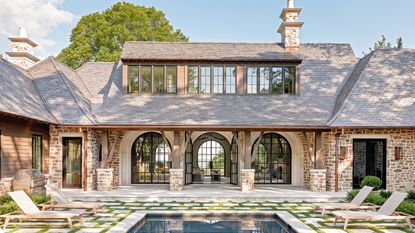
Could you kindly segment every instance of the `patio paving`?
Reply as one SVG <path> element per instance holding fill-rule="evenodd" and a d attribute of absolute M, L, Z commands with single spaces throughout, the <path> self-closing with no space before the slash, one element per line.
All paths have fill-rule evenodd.
<path fill-rule="evenodd" d="M 404 224 L 386 223 L 378 225 L 372 225 L 365 223 L 356 224 L 352 222 L 348 231 L 342 231 L 343 224 L 339 223 L 337 226 L 333 226 L 333 217 L 329 215 L 322 217 L 318 214 L 314 213 L 312 204 L 305 202 L 292 203 L 284 202 L 279 203 L 269 202 L 190 202 L 144 202 L 115 201 L 106 203 L 107 212 L 101 213 L 86 218 L 84 223 L 76 223 L 73 230 L 65 228 L 67 226 L 60 223 L 55 222 L 48 227 L 43 223 L 27 222 L 20 224 L 10 225 L 10 227 L 4 231 L 0 230 L 0 233 L 29 233 L 60 232 L 79 233 L 86 232 L 93 233 L 97 232 L 101 233 L 106 232 L 124 219 L 137 211 L 135 208 L 140 207 L 140 212 L 148 212 L 173 211 L 177 212 L 181 211 L 196 212 L 202 209 L 212 211 L 258 211 L 271 212 L 275 213 L 280 210 L 287 211 L 294 216 L 318 232 L 325 233 L 334 233 L 355 232 L 359 233 L 374 232 L 393 233 L 412 232 Z"/>
<path fill-rule="evenodd" d="M 120 186 L 110 192 L 90 191 L 86 192 L 74 189 L 64 189 L 63 191 L 67 197 L 73 200 L 81 200 L 94 201 L 98 200 L 105 201 L 114 201 L 121 200 L 133 202 L 138 201 L 150 202 L 155 201 L 169 202 L 176 201 L 188 202 L 195 201 L 201 202 L 206 201 L 223 202 L 236 201 L 240 202 L 251 201 L 265 201 L 280 202 L 284 201 L 297 202 L 303 201 L 306 197 L 307 201 L 314 202 L 325 202 L 342 201 L 346 196 L 346 192 L 320 192 L 322 193 L 312 192 L 305 187 L 286 185 L 256 185 L 255 192 L 241 192 L 238 186 L 227 184 L 194 184 L 185 186 L 181 192 L 171 192 L 168 185 L 142 185 Z"/>

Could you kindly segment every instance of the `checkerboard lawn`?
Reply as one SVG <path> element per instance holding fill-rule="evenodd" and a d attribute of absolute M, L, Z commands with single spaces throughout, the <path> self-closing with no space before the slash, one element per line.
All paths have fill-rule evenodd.
<path fill-rule="evenodd" d="M 334 218 L 329 214 L 323 218 L 320 214 L 315 214 L 311 203 L 303 202 L 299 203 L 293 202 L 226 202 L 222 203 L 214 202 L 129 202 L 115 201 L 102 203 L 106 206 L 106 212 L 94 215 L 86 216 L 84 222 L 75 223 L 73 229 L 69 229 L 60 222 L 29 222 L 27 221 L 22 224 L 15 224 L 11 225 L 5 230 L 0 230 L 0 233 L 19 233 L 23 232 L 32 233 L 58 233 L 85 233 L 106 232 L 125 218 L 130 214 L 136 211 L 171 211 L 180 210 L 184 211 L 207 210 L 222 210 L 245 211 L 265 211 L 269 212 L 276 211 L 288 211 L 302 221 L 318 232 L 329 233 L 338 233 L 345 232 L 342 229 L 343 224 L 339 222 L 337 226 L 333 226 Z M 392 233 L 413 232 L 402 223 L 398 224 L 392 222 L 388 223 L 379 223 L 375 226 L 368 223 L 361 223 L 351 222 L 349 229 L 346 232 L 360 232 L 364 233 L 377 232 Z"/>

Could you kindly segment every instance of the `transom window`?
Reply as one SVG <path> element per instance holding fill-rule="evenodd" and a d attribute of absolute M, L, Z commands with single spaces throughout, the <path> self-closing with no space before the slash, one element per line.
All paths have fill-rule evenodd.
<path fill-rule="evenodd" d="M 206 93 L 225 94 L 236 94 L 236 66 L 188 66 L 187 77 L 188 93 L 193 94 L 202 93 L 202 94 Z"/>
<path fill-rule="evenodd" d="M 177 66 L 161 65 L 128 65 L 128 93 L 138 93 L 173 94 L 177 93 Z"/>
<path fill-rule="evenodd" d="M 247 93 L 250 94 L 295 94 L 295 81 L 296 71 L 295 67 L 247 67 Z"/>

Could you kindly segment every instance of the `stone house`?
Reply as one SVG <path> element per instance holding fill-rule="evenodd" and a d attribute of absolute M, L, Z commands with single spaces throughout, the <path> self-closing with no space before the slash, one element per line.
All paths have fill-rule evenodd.
<path fill-rule="evenodd" d="M 120 62 L 88 62 L 75 71 L 51 57 L 37 63 L 31 52 L 10 53 L 8 59 L 0 58 L 0 142 L 1 152 L 0 193 L 11 189 L 10 178 L 18 169 L 29 168 L 38 169 L 49 175 L 49 179 L 64 188 L 74 188 L 108 190 L 113 186 L 139 184 L 169 183 L 171 190 L 180 190 L 183 186 L 195 183 L 229 183 L 240 186 L 243 191 L 252 189 L 254 184 L 291 185 L 308 187 L 314 191 L 343 191 L 358 187 L 361 180 L 368 175 L 378 176 L 383 182 L 383 188 L 390 190 L 407 190 L 415 188 L 415 49 L 392 49 L 376 50 L 358 60 L 349 44 L 300 43 L 299 36 L 303 23 L 299 21 L 300 8 L 295 8 L 292 0 L 281 12 L 282 23 L 278 31 L 282 38 L 281 43 L 181 43 L 132 41 L 125 43 Z M 25 63 L 22 69 L 14 56 L 31 60 L 33 64 Z M 11 40 L 34 45 L 25 36 Z"/>

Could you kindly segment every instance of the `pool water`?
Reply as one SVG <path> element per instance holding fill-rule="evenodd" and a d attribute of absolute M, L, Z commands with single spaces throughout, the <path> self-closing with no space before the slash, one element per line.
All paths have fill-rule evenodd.
<path fill-rule="evenodd" d="M 134 233 L 206 233 L 288 233 L 289 231 L 285 230 L 278 221 L 273 219 L 259 220 L 246 219 L 234 220 L 222 220 L 208 219 L 204 220 L 202 219 L 194 220 L 172 219 L 149 219 Z"/>

